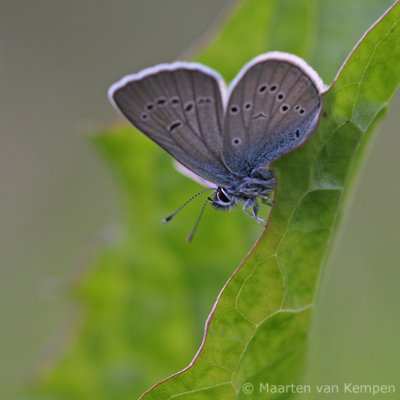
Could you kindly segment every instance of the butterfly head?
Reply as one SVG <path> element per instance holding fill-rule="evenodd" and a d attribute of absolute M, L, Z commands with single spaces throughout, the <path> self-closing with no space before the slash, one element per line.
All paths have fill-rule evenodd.
<path fill-rule="evenodd" d="M 225 188 L 219 186 L 216 190 L 212 199 L 211 203 L 214 208 L 224 210 L 228 210 L 234 206 L 235 200 L 234 196 L 230 195 Z"/>

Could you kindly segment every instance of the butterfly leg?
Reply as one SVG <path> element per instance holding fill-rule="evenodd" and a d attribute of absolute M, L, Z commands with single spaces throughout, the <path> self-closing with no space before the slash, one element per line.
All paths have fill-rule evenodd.
<path fill-rule="evenodd" d="M 248 199 L 245 203 L 242 209 L 243 209 L 243 211 L 251 217 L 255 219 L 258 223 L 264 226 L 266 226 L 265 225 L 267 221 L 261 218 L 257 217 L 258 208 L 258 204 L 256 203 L 254 199 Z M 252 213 L 248 210 L 249 206 L 253 208 L 253 212 Z"/>
<path fill-rule="evenodd" d="M 272 207 L 274 203 L 274 202 L 271 198 L 266 195 L 259 194 L 258 197 L 260 197 L 263 204 L 265 204 L 269 206 L 270 207 Z"/>

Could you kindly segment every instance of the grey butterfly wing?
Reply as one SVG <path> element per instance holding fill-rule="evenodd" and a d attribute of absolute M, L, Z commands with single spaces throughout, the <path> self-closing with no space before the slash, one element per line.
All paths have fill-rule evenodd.
<path fill-rule="evenodd" d="M 212 70 L 194 63 L 179 63 L 165 64 L 147 69 L 135 75 L 127 76 L 112 86 L 109 91 L 110 100 L 134 126 L 159 145 L 180 163 L 193 172 L 206 180 L 220 184 L 228 183 L 228 172 L 222 160 L 222 153 L 223 95 L 225 90 L 222 79 Z"/>
<path fill-rule="evenodd" d="M 322 96 L 323 84 L 316 72 L 301 59 L 293 55 L 277 52 L 271 52 L 256 58 L 245 66 L 230 86 L 229 97 L 224 124 L 224 136 L 223 147 L 224 161 L 230 169 L 244 175 L 251 169 L 266 165 L 295 148 L 305 141 L 313 131 L 317 123 L 322 106 Z"/>

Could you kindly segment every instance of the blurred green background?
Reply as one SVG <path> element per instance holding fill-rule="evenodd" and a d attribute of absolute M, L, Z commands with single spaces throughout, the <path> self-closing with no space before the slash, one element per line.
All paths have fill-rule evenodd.
<path fill-rule="evenodd" d="M 34 2 L 16 0 L 2 3 L 0 31 L 0 114 L 1 256 L 0 303 L 1 311 L 0 364 L 0 397 L 6 399 L 24 399 L 15 389 L 31 378 L 40 362 L 55 353 L 64 339 L 75 333 L 77 309 L 66 294 L 69 284 L 88 267 L 99 249 L 117 236 L 123 217 L 120 191 L 107 168 L 95 152 L 86 135 L 92 128 L 113 120 L 116 115 L 105 96 L 108 86 L 123 75 L 160 62 L 172 61 L 204 34 L 224 7 L 233 3 L 226 0 L 152 0 L 63 2 L 44 0 Z M 400 283 L 398 235 L 400 190 L 398 180 L 400 139 L 398 134 L 400 98 L 398 94 L 375 140 L 337 241 L 329 268 L 325 275 L 317 309 L 310 355 L 309 381 L 317 383 L 399 383 L 400 362 L 398 297 Z M 173 222 L 189 230 L 191 225 L 183 218 Z M 221 246 L 229 248 L 221 234 Z"/>

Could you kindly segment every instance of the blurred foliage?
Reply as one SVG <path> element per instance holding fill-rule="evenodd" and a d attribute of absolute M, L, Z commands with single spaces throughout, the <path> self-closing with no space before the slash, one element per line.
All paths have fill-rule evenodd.
<path fill-rule="evenodd" d="M 119 242 L 100 254 L 92 267 L 74 288 L 75 298 L 86 305 L 79 334 L 64 359 L 60 360 L 56 369 L 50 371 L 45 390 L 51 393 L 60 393 L 61 398 L 125 399 L 128 392 L 137 397 L 157 379 L 161 379 L 186 365 L 201 341 L 205 319 L 220 289 L 231 273 L 231 268 L 243 258 L 261 230 L 260 225 L 250 223 L 238 213 L 230 215 L 221 215 L 212 209 L 208 209 L 191 244 L 186 244 L 186 237 L 198 215 L 202 200 L 195 201 L 166 226 L 161 220 L 201 187 L 174 171 L 169 155 L 159 151 L 142 135 L 137 134 L 130 126 L 122 125 L 92 137 L 99 152 L 111 163 L 117 179 L 125 189 L 126 223 Z M 228 245 L 224 249 L 221 244 L 221 237 Z"/>
<path fill-rule="evenodd" d="M 166 226 L 161 226 L 161 220 L 201 187 L 173 171 L 170 157 L 131 128 L 124 125 L 112 127 L 92 137 L 95 146 L 110 165 L 124 190 L 126 216 L 125 225 L 116 240 L 94 260 L 93 265 L 73 288 L 73 296 L 84 306 L 79 331 L 68 345 L 69 349 L 44 375 L 39 391 L 42 398 L 61 399 L 117 399 L 136 398 L 151 385 L 186 366 L 201 343 L 204 322 L 220 290 L 260 233 L 262 228 L 239 210 L 227 215 L 208 208 L 193 242 L 188 246 L 184 240 L 199 212 L 201 200 L 196 201 Z M 232 399 L 243 382 L 266 382 L 283 383 L 295 381 L 302 368 L 309 326 L 310 308 L 314 296 L 318 273 L 343 204 L 343 196 L 360 154 L 377 116 L 381 115 L 399 80 L 399 73 L 395 68 L 398 58 L 399 29 L 391 30 L 400 16 L 397 7 L 376 27 L 353 55 L 336 84 L 325 98 L 325 116 L 317 133 L 308 144 L 274 164 L 279 183 L 276 202 L 267 233 L 225 289 L 211 324 L 205 347 L 193 368 L 157 387 L 147 398 L 167 398 L 178 393 L 198 390 L 180 398 L 207 398 Z M 338 5 L 327 1 L 292 0 L 278 1 L 248 0 L 236 8 L 211 46 L 198 59 L 218 69 L 229 81 L 245 62 L 259 53 L 271 50 L 290 51 L 303 57 L 330 81 L 356 40 L 391 2 L 340 1 Z M 215 385 L 214 389 L 206 391 L 201 389 Z"/>
<path fill-rule="evenodd" d="M 304 369 L 304 359 L 307 347 L 310 316 L 321 266 L 325 258 L 343 206 L 343 202 L 359 159 L 377 121 L 386 108 L 400 81 L 398 62 L 400 58 L 400 5 L 398 4 L 372 29 L 352 54 L 333 87 L 325 96 L 323 117 L 317 132 L 306 145 L 272 164 L 278 180 L 276 203 L 271 214 L 268 228 L 254 249 L 227 285 L 219 301 L 209 327 L 204 347 L 191 368 L 156 387 L 143 398 L 150 399 L 167 399 L 180 394 L 179 398 L 202 399 L 221 399 L 248 398 L 248 393 L 240 390 L 244 384 L 253 384 L 252 399 L 276 398 L 276 395 L 258 389 L 261 383 L 282 384 L 300 383 Z"/>

